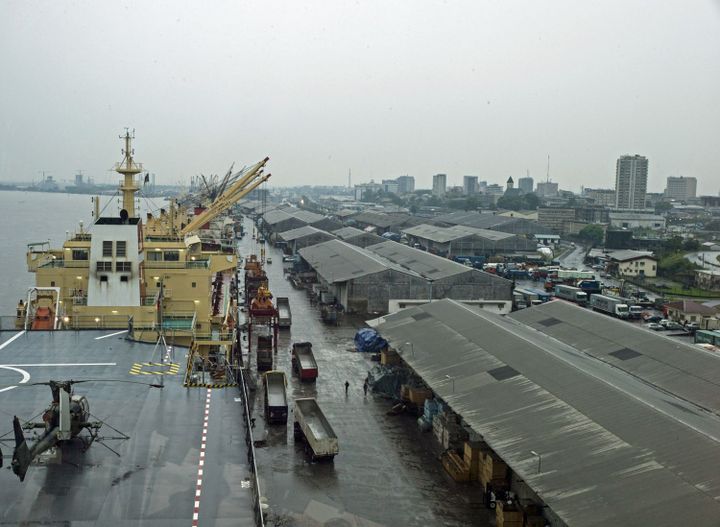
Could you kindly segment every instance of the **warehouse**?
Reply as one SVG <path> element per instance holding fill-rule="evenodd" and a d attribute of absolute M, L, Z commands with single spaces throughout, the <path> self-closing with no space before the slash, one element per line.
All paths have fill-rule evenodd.
<path fill-rule="evenodd" d="M 325 231 L 309 225 L 282 232 L 277 235 L 279 243 L 285 242 L 285 254 L 295 254 L 300 249 L 311 245 L 315 245 L 335 238 L 335 236 Z"/>
<path fill-rule="evenodd" d="M 505 477 L 521 504 L 540 501 L 545 519 L 553 526 L 598 527 L 612 525 L 671 527 L 679 525 L 714 526 L 720 524 L 720 474 L 715 467 L 720 456 L 720 396 L 717 389 L 720 378 L 720 360 L 716 356 L 636 326 L 557 300 L 503 317 L 470 309 L 450 299 L 407 309 L 369 322 L 394 346 L 402 350 L 402 360 L 421 377 L 434 394 L 462 418 L 465 424 L 511 469 Z"/>
<path fill-rule="evenodd" d="M 487 257 L 510 253 L 535 252 L 537 243 L 524 237 L 509 233 L 459 225 L 445 227 L 424 224 L 402 230 L 411 244 L 418 244 L 432 253 L 449 258 L 460 256 L 482 256 Z"/>
<path fill-rule="evenodd" d="M 460 211 L 433 218 L 435 223 L 446 226 L 458 225 L 498 231 L 516 234 L 532 235 L 546 233 L 552 230 L 536 221 L 523 218 L 498 215 L 490 213 L 464 212 Z"/>
<path fill-rule="evenodd" d="M 511 282 L 491 274 L 478 271 L 445 259 L 390 241 L 376 244 L 364 249 L 339 240 L 332 240 L 300 249 L 299 253 L 304 263 L 317 274 L 318 281 L 323 289 L 329 291 L 346 311 L 365 313 L 387 313 L 390 299 L 401 299 L 453 298 L 465 300 L 509 300 L 511 296 Z"/>
<path fill-rule="evenodd" d="M 423 223 L 421 219 L 415 217 L 407 214 L 389 214 L 378 212 L 366 211 L 354 215 L 346 220 L 347 225 L 351 223 L 360 228 L 379 234 L 383 234 L 387 232 L 399 232 L 403 228 Z"/>
<path fill-rule="evenodd" d="M 288 207 L 280 209 L 272 210 L 265 213 L 261 216 L 259 223 L 260 229 L 270 241 L 276 241 L 278 238 L 278 234 L 307 225 L 311 225 L 322 230 L 331 230 L 339 228 L 342 224 L 316 213 L 291 207 Z"/>
<path fill-rule="evenodd" d="M 366 247 L 369 245 L 373 245 L 385 241 L 385 239 L 375 233 L 363 231 L 353 227 L 343 227 L 343 228 L 332 231 L 333 234 L 342 240 L 353 245 L 360 247 Z"/>

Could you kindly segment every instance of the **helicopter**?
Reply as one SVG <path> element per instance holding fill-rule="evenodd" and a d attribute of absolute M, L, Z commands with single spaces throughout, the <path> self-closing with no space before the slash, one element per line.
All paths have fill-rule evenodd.
<path fill-rule="evenodd" d="M 105 440 L 125 440 L 129 437 L 101 420 L 91 420 L 94 416 L 90 413 L 88 400 L 85 396 L 73 394 L 73 384 L 97 381 L 93 380 L 84 380 L 50 381 L 30 384 L 25 386 L 49 386 L 52 394 L 52 401 L 42 414 L 42 421 L 21 423 L 16 415 L 13 419 L 13 427 L 15 446 L 10 467 L 20 481 L 24 481 L 27 471 L 33 460 L 45 452 L 78 437 L 82 443 L 81 451 L 86 452 L 96 440 L 117 455 L 121 455 L 107 445 L 100 441 Z M 37 429 L 44 430 L 35 442 L 28 446 L 24 432 Z M 99 432 L 103 424 L 121 435 L 110 437 L 100 437 Z M 162 388 L 160 384 L 152 384 L 133 381 L 103 380 L 99 382 L 127 382 Z M 0 449 L 0 468 L 3 462 L 2 452 Z M 7 441 L 0 436 L 0 442 Z"/>

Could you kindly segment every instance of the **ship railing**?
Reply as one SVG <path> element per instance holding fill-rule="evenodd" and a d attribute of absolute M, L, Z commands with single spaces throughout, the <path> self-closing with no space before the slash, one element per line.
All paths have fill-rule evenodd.
<path fill-rule="evenodd" d="M 230 331 L 217 331 L 213 332 L 209 332 L 195 333 L 194 339 L 200 341 L 228 341 L 232 342 L 234 339 L 234 332 Z"/>
<path fill-rule="evenodd" d="M 253 508 L 257 527 L 264 527 L 264 517 L 263 504 L 261 500 L 261 492 L 256 461 L 256 456 L 252 431 L 253 427 L 252 423 L 253 419 L 249 407 L 250 396 L 249 398 L 248 379 L 250 376 L 244 367 L 238 368 L 237 381 L 243 404 L 243 410 L 246 434 L 245 439 L 248 450 L 248 463 L 253 476 L 253 480 L 251 485 L 253 494 Z"/>
<path fill-rule="evenodd" d="M 120 314 L 116 315 L 99 314 L 97 315 L 67 315 L 60 317 L 60 321 L 59 328 L 65 330 L 79 330 L 102 329 L 128 329 L 129 316 Z M 28 327 L 32 327 L 32 321 L 29 321 Z"/>
<path fill-rule="evenodd" d="M 72 260 L 56 259 L 52 259 L 40 265 L 39 268 L 89 268 L 89 261 L 85 260 Z"/>
<path fill-rule="evenodd" d="M 210 261 L 206 259 L 201 260 L 177 261 L 154 261 L 146 259 L 143 264 L 146 269 L 209 269 Z"/>

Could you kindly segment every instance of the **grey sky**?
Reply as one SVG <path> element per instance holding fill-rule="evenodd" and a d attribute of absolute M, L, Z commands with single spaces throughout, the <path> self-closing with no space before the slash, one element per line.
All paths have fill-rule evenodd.
<path fill-rule="evenodd" d="M 713 1 L 467 1 L 287 2 L 1 1 L 0 13 L 0 181 L 38 179 L 38 170 L 46 169 L 57 179 L 71 179 L 77 168 L 105 183 L 117 179 L 106 171 L 120 158 L 118 135 L 126 125 L 137 129 L 136 155 L 161 183 L 187 182 L 192 174 L 224 172 L 232 161 L 247 165 L 269 154 L 272 185 L 345 184 L 351 167 L 354 183 L 411 174 L 419 187 L 429 187 L 433 173 L 446 172 L 452 185 L 468 173 L 498 184 L 529 171 L 536 180 L 545 177 L 547 154 L 551 155 L 551 178 L 565 188 L 614 186 L 615 158 L 624 153 L 647 155 L 650 161 L 650 191 L 662 191 L 667 175 L 696 176 L 701 193 L 717 194 L 720 187 L 720 5 Z"/>

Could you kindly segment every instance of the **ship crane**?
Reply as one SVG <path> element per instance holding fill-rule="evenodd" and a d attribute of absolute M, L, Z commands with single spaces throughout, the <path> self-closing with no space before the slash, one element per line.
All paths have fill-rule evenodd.
<path fill-rule="evenodd" d="M 201 226 L 207 223 L 226 210 L 235 203 L 251 192 L 269 178 L 272 174 L 263 174 L 263 168 L 269 159 L 267 156 L 266 158 L 252 166 L 242 177 L 235 182 L 202 213 L 197 216 L 186 226 L 181 230 L 181 234 L 184 236 L 196 230 Z"/>

